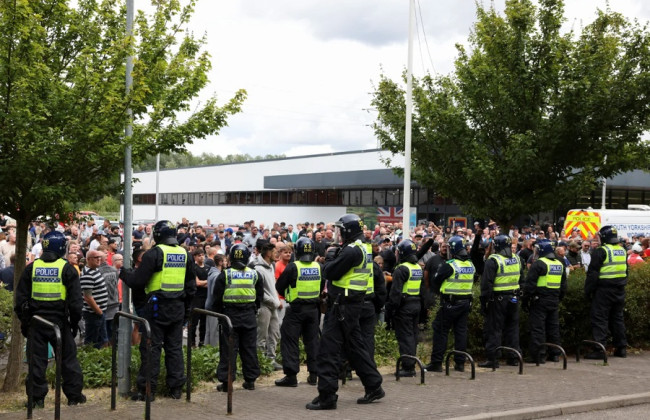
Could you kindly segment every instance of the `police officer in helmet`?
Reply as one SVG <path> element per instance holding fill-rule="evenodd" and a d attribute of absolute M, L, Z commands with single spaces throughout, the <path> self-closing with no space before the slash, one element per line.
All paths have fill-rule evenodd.
<path fill-rule="evenodd" d="M 299 339 L 301 335 L 307 357 L 308 381 L 310 385 L 317 385 L 316 360 L 318 348 L 319 325 L 320 319 L 319 296 L 324 287 L 324 280 L 320 264 L 314 261 L 315 246 L 313 241 L 307 237 L 300 237 L 295 245 L 296 253 L 296 261 L 289 263 L 278 279 L 276 285 L 276 290 L 290 304 L 287 309 L 281 327 L 281 349 L 283 369 L 285 377 L 274 382 L 276 386 L 293 387 L 297 386 L 296 376 L 300 369 Z"/>
<path fill-rule="evenodd" d="M 172 399 L 180 399 L 182 388 L 186 381 L 182 348 L 183 323 L 189 313 L 196 288 L 196 281 L 193 269 L 193 263 L 187 251 L 179 245 L 176 238 L 177 232 L 176 226 L 168 220 L 160 220 L 153 226 L 153 238 L 156 245 L 145 253 L 139 266 L 131 276 L 126 276 L 125 281 L 128 286 L 135 289 L 143 289 L 146 294 L 146 304 L 144 308 L 144 316 L 149 322 L 152 336 L 151 345 L 151 391 L 155 396 L 160 368 L 161 351 L 164 347 L 167 372 L 166 383 Z M 141 365 L 137 378 L 137 392 L 131 399 L 138 400 L 145 400 L 146 370 L 146 341 L 142 340 L 140 345 Z"/>
<path fill-rule="evenodd" d="M 546 358 L 541 345 L 545 342 L 561 345 L 559 326 L 559 304 L 566 292 L 567 286 L 566 271 L 564 265 L 555 255 L 553 242 L 543 239 L 534 244 L 538 258 L 531 266 L 526 277 L 523 287 L 522 306 L 529 311 L 529 326 L 531 335 L 529 356 L 525 360 L 529 363 L 545 363 Z M 557 362 L 559 357 L 556 349 L 549 349 L 548 360 Z"/>
<path fill-rule="evenodd" d="M 625 298 L 625 288 L 627 281 L 628 271 L 626 250 L 620 245 L 616 228 L 608 225 L 601 228 L 599 232 L 601 246 L 593 252 L 587 273 L 585 284 L 585 294 L 592 303 L 590 316 L 594 340 L 606 346 L 608 326 L 610 328 L 615 349 L 614 356 L 625 358 L 627 344 L 623 313 Z M 599 350 L 587 354 L 585 357 L 591 359 L 603 359 L 605 355 Z"/>
<path fill-rule="evenodd" d="M 426 366 L 427 371 L 442 372 L 442 363 L 444 354 L 447 349 L 447 340 L 450 329 L 454 329 L 454 345 L 456 350 L 466 351 L 467 343 L 467 323 L 472 301 L 472 288 L 475 268 L 467 252 L 465 240 L 459 236 L 452 236 L 448 242 L 448 250 L 451 260 L 441 265 L 436 273 L 431 285 L 433 292 L 441 294 L 440 308 L 433 322 L 433 346 L 430 364 Z M 455 370 L 464 371 L 465 356 L 458 354 L 454 354 Z"/>
<path fill-rule="evenodd" d="M 319 395 L 305 407 L 311 410 L 320 410 L 335 409 L 337 405 L 338 378 L 344 345 L 350 361 L 360 378 L 365 390 L 365 395 L 357 400 L 357 404 L 367 404 L 384 397 L 385 393 L 381 386 L 382 379 L 373 360 L 371 360 L 361 334 L 359 319 L 368 285 L 370 266 L 367 259 L 367 250 L 363 242 L 363 225 L 358 216 L 353 214 L 344 214 L 335 224 L 343 241 L 341 248 L 331 248 L 327 251 L 324 270 L 327 281 L 328 301 L 331 305 L 325 318 L 317 360 L 318 386 Z"/>
<path fill-rule="evenodd" d="M 502 345 L 513 348 L 519 351 L 519 307 L 518 303 L 520 283 L 523 273 L 523 266 L 518 256 L 512 253 L 512 242 L 510 237 L 506 235 L 497 235 L 493 242 L 495 253 L 490 255 L 485 263 L 481 283 L 481 311 L 485 317 L 484 330 L 486 353 L 486 361 L 479 364 L 479 367 L 492 368 L 498 368 L 497 353 L 496 348 Z M 508 365 L 518 365 L 513 355 L 508 353 Z"/>
<path fill-rule="evenodd" d="M 407 239 L 400 242 L 398 246 L 399 259 L 400 263 L 393 272 L 393 283 L 385 310 L 390 313 L 399 347 L 400 355 L 416 356 L 417 341 L 419 330 L 418 324 L 421 306 L 421 290 L 423 274 L 422 266 L 418 265 L 417 246 L 411 240 Z M 411 359 L 405 359 L 402 364 L 403 368 L 397 374 L 402 377 L 415 377 L 415 361 Z"/>
<path fill-rule="evenodd" d="M 263 283 L 259 276 L 257 271 L 247 266 L 251 253 L 247 246 L 242 243 L 237 243 L 231 246 L 229 253 L 230 267 L 222 271 L 215 281 L 213 292 L 213 304 L 210 310 L 225 314 L 230 318 L 233 329 L 229 334 L 233 334 L 234 356 L 240 355 L 244 380 L 243 388 L 249 390 L 255 390 L 255 380 L 261 375 L 257 355 L 257 311 L 260 307 L 264 292 Z M 217 378 L 220 383 L 217 387 L 217 391 L 227 392 L 228 363 L 229 359 L 228 346 L 225 335 L 220 334 L 220 358 L 217 370 Z M 232 372 L 233 379 L 236 372 Z"/>
<path fill-rule="evenodd" d="M 59 326 L 62 340 L 62 389 L 68 400 L 68 405 L 74 405 L 86 402 L 86 398 L 82 392 L 83 384 L 83 376 L 77 356 L 77 348 L 73 337 L 77 334 L 82 308 L 82 297 L 78 273 L 76 269 L 63 258 L 66 251 L 66 237 L 61 233 L 53 230 L 43 237 L 43 253 L 41 258 L 28 265 L 23 272 L 16 291 L 16 305 L 14 309 L 21 322 L 21 330 L 24 336 L 30 338 L 26 344 L 33 350 L 33 370 L 32 374 L 33 390 L 33 407 L 44 408 L 44 399 L 49 389 L 46 377 L 46 370 L 48 362 L 48 342 L 55 348 L 56 343 L 54 331 L 39 324 L 32 324 L 33 337 L 29 337 L 29 330 L 33 315 L 37 315 Z"/>

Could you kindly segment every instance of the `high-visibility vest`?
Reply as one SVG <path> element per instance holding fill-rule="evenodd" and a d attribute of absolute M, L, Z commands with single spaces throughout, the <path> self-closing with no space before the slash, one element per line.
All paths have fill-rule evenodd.
<path fill-rule="evenodd" d="M 157 245 L 163 252 L 163 263 L 162 270 L 154 273 L 145 288 L 147 294 L 161 290 L 165 292 L 176 292 L 183 291 L 184 287 L 187 262 L 187 252 L 182 247 L 161 244 Z"/>
<path fill-rule="evenodd" d="M 285 297 L 287 302 L 292 302 L 297 299 L 316 299 L 320 296 L 321 273 L 320 265 L 316 262 L 304 262 L 296 261 L 295 263 L 298 273 L 295 287 L 289 287 Z"/>
<path fill-rule="evenodd" d="M 31 296 L 33 300 L 40 301 L 66 301 L 66 289 L 62 281 L 62 275 L 63 269 L 66 263 L 64 259 L 60 258 L 52 262 L 46 262 L 41 259 L 37 259 L 32 266 L 32 292 Z"/>
<path fill-rule="evenodd" d="M 562 263 L 556 260 L 552 260 L 544 257 L 538 260 L 541 261 L 545 264 L 547 268 L 545 276 L 538 276 L 537 287 L 543 287 L 551 289 L 558 289 L 560 288 L 562 276 L 564 272 L 564 267 Z"/>
<path fill-rule="evenodd" d="M 407 295 L 416 296 L 420 296 L 420 291 L 421 283 L 423 276 L 423 270 L 418 264 L 406 262 L 399 265 L 406 267 L 409 271 L 409 278 L 404 284 L 402 289 L 402 293 Z"/>
<path fill-rule="evenodd" d="M 239 270 L 229 267 L 225 272 L 225 277 L 226 283 L 223 298 L 223 303 L 255 303 L 256 295 L 255 285 L 258 279 L 258 272 L 248 267 L 243 268 L 245 269 Z"/>
<path fill-rule="evenodd" d="M 368 275 L 367 292 L 368 295 L 374 293 L 374 274 L 373 272 L 374 268 L 373 263 L 372 248 L 372 244 L 368 243 L 363 243 L 366 248 L 366 261 L 368 265 L 369 271 Z"/>
<path fill-rule="evenodd" d="M 626 253 L 622 246 L 618 245 L 605 244 L 602 247 L 606 253 L 606 258 L 600 270 L 599 279 L 613 279 L 626 277 L 627 259 Z"/>
<path fill-rule="evenodd" d="M 519 257 L 513 254 L 511 258 L 508 258 L 500 254 L 493 254 L 488 257 L 495 260 L 497 264 L 497 272 L 493 289 L 495 291 L 507 291 L 514 290 L 519 288 L 519 284 L 518 282 L 521 270 L 521 265 Z"/>
<path fill-rule="evenodd" d="M 371 265 L 369 268 L 367 257 L 367 253 L 365 245 L 359 240 L 347 246 L 353 247 L 357 247 L 363 252 L 363 258 L 360 264 L 351 268 L 348 272 L 343 275 L 341 279 L 332 281 L 332 284 L 343 289 L 347 289 L 367 292 L 369 274 L 372 274 Z"/>
<path fill-rule="evenodd" d="M 463 261 L 457 259 L 453 259 L 448 262 L 451 266 L 454 272 L 451 276 L 443 281 L 440 290 L 442 294 L 457 295 L 471 295 L 475 268 L 473 264 L 470 260 Z"/>

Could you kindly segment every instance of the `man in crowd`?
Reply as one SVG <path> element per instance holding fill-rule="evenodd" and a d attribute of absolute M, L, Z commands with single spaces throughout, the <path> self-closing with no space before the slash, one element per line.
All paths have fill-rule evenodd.
<path fill-rule="evenodd" d="M 100 348 L 107 345 L 108 341 L 107 334 L 105 312 L 108 306 L 108 292 L 104 278 L 102 274 L 98 269 L 102 262 L 103 254 L 101 251 L 93 250 L 89 250 L 86 257 L 86 264 L 81 275 L 80 282 L 84 300 L 83 311 L 83 315 L 85 326 L 85 335 L 84 344 L 91 344 L 96 348 Z"/>

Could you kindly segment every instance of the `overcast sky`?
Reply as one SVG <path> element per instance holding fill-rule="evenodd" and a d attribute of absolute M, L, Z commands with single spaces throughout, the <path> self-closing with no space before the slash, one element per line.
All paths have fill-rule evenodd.
<path fill-rule="evenodd" d="M 196 35 L 206 34 L 213 65 L 204 94 L 208 96 L 216 93 L 222 105 L 239 88 L 249 92 L 241 113 L 229 119 L 229 125 L 217 136 L 196 142 L 188 148 L 194 154 L 205 152 L 223 155 L 241 153 L 253 155 L 280 154 L 291 156 L 375 148 L 379 146 L 370 127 L 376 114 L 370 109 L 370 93 L 382 72 L 396 80 L 407 64 L 409 0 L 199 0 L 191 26 Z M 466 44 L 475 16 L 475 0 L 416 0 L 418 32 L 414 39 L 414 74 L 419 77 L 426 72 L 446 74 L 452 71 L 456 43 Z M 593 20 L 597 9 L 606 7 L 606 0 L 566 0 L 567 27 L 579 28 Z M 650 20 L 650 2 L 646 0 L 609 0 L 611 9 L 644 21 Z M 506 0 L 494 0 L 495 8 L 502 10 Z"/>

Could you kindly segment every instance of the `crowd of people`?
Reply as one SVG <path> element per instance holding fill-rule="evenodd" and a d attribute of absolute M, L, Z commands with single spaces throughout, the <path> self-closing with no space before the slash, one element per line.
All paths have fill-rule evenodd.
<path fill-rule="evenodd" d="M 139 225 L 130 232 L 123 225 L 106 220 L 98 227 L 93 220 L 51 225 L 34 221 L 29 230 L 28 263 L 17 288 L 16 312 L 27 337 L 31 315 L 38 314 L 62 326 L 64 351 L 63 390 L 70 404 L 84 403 L 82 373 L 76 358 L 76 340 L 98 348 L 109 345 L 115 313 L 121 308 L 123 283 L 131 288 L 134 312 L 150 321 L 152 333 L 152 392 L 155 399 L 162 349 L 166 359 L 168 388 L 172 398 L 179 398 L 185 382 L 182 357 L 183 333 L 189 334 L 194 346 L 221 345 L 217 391 L 228 391 L 228 353 L 215 319 L 191 311 L 194 307 L 226 314 L 231 319 L 235 346 L 242 360 L 243 388 L 253 390 L 260 372 L 257 349 L 285 376 L 275 382 L 278 387 L 298 386 L 300 336 L 307 354 L 308 384 L 318 386 L 318 395 L 306 408 L 315 410 L 336 408 L 339 375 L 346 364 L 360 376 L 366 392 L 357 402 L 365 405 L 385 396 L 374 360 L 374 330 L 379 318 L 395 331 L 401 355 L 415 356 L 419 330 L 437 299 L 441 304 L 433 320 L 433 347 L 427 371 L 440 372 L 450 330 L 454 331 L 455 370 L 464 371 L 468 316 L 473 299 L 471 286 L 480 282 L 480 306 L 484 317 L 485 367 L 498 368 L 499 345 L 519 350 L 519 309 L 528 310 L 531 336 L 527 362 L 558 361 L 557 352 L 541 343 L 561 344 L 557 308 L 566 291 L 568 274 L 575 270 L 586 270 L 585 295 L 592 300 L 592 331 L 595 340 L 605 345 L 611 332 L 616 356 L 625 357 L 627 344 L 622 314 L 628 265 L 644 263 L 650 257 L 649 238 L 620 239 L 614 227 L 604 226 L 597 235 L 584 239 L 576 229 L 569 235 L 554 230 L 552 225 L 499 228 L 495 223 L 478 221 L 472 226 L 438 227 L 432 222 L 417 225 L 406 239 L 400 223 L 365 226 L 357 215 L 346 214 L 335 223 L 264 224 L 249 220 L 236 227 L 222 224 L 160 221 L 153 225 Z M 39 330 L 28 343 L 36 354 L 34 373 L 34 406 L 41 407 L 48 388 L 45 379 L 47 343 L 54 341 L 49 332 Z M 0 234 L 1 278 L 6 288 L 12 290 L 15 254 L 15 227 L 4 225 Z M 132 234 L 132 269 L 124 269 L 124 232 Z M 132 399 L 146 400 L 144 359 Z M 415 376 L 414 359 L 404 358 L 399 376 Z M 604 358 L 600 350 L 587 354 L 588 358 Z M 507 354 L 507 364 L 517 364 L 514 354 Z M 279 342 L 282 363 L 275 361 Z"/>

